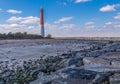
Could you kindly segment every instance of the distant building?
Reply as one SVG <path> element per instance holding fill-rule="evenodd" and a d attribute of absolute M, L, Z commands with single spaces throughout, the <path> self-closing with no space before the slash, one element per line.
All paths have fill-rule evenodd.
<path fill-rule="evenodd" d="M 44 11 L 42 7 L 40 10 L 40 20 L 41 32 L 41 36 L 44 37 L 45 37 L 45 33 L 44 26 Z"/>

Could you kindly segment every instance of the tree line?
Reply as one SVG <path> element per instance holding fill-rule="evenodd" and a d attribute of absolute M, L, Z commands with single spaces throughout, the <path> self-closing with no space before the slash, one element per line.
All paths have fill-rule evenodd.
<path fill-rule="evenodd" d="M 8 34 L 4 33 L 5 34 L 0 33 L 0 37 L 1 41 L 3 39 L 42 39 L 43 37 L 41 35 L 29 34 L 26 32 L 23 33 L 19 32 L 15 33 L 9 32 Z M 44 38 L 51 38 L 51 35 L 49 34 Z"/>

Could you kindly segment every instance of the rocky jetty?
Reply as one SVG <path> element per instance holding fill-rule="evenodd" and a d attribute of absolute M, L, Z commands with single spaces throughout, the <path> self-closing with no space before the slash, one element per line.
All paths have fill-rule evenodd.
<path fill-rule="evenodd" d="M 37 42 L 32 41 L 28 44 L 25 43 L 27 42 L 22 42 L 14 43 L 14 47 L 10 48 L 8 47 L 11 46 L 11 43 L 6 45 L 7 44 L 1 45 L 1 46 L 0 50 L 5 52 L 0 52 L 0 57 L 2 58 L 0 61 L 0 84 L 119 84 L 120 75 L 120 65 L 119 67 L 120 61 L 120 42 L 114 41 L 116 42 L 102 41 L 91 41 L 71 40 L 59 40 L 55 41 L 52 40 L 48 41 L 40 41 L 42 42 L 36 41 Z M 23 54 L 22 51 L 19 51 L 19 49 L 23 49 Z M 18 57 L 14 56 L 18 54 Z M 19 47 L 21 45 L 24 47 Z M 33 50 L 34 51 L 36 52 L 34 54 Z M 4 55 L 5 57 L 1 56 Z"/>

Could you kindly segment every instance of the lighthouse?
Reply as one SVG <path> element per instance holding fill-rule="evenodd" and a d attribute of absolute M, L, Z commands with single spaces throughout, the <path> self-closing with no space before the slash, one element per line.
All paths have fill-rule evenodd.
<path fill-rule="evenodd" d="M 41 32 L 41 36 L 44 37 L 45 37 L 45 33 L 44 26 L 44 11 L 42 7 L 40 10 L 40 20 Z"/>

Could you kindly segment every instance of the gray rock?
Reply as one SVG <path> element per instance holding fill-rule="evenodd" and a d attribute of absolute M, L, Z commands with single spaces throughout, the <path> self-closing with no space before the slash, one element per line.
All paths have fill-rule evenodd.
<path fill-rule="evenodd" d="M 91 71 L 87 70 L 79 69 L 81 70 L 77 69 L 68 69 L 62 72 L 68 74 L 69 74 L 68 78 L 77 79 L 93 79 L 95 77 L 96 73 L 96 72 Z"/>
<path fill-rule="evenodd" d="M 71 58 L 69 61 L 69 62 L 68 66 L 73 65 L 77 65 L 75 66 L 79 67 L 83 65 L 83 63 L 82 59 L 78 58 L 80 59 L 76 58 Z"/>
<path fill-rule="evenodd" d="M 54 74 L 50 75 L 39 74 L 39 78 L 36 80 L 30 83 L 31 84 L 45 84 L 50 82 L 60 77 L 59 76 L 59 75 Z"/>
<path fill-rule="evenodd" d="M 102 59 L 103 58 L 96 57 L 98 58 L 94 57 L 86 57 L 82 59 L 84 60 L 83 61 L 84 65 L 110 65 L 110 61 Z"/>
<path fill-rule="evenodd" d="M 120 61 L 112 61 L 111 63 L 113 66 L 120 67 Z"/>
<path fill-rule="evenodd" d="M 86 65 L 84 66 L 85 70 L 88 70 L 98 72 L 120 72 L 120 67 L 117 67 L 109 65 Z"/>
<path fill-rule="evenodd" d="M 99 73 L 101 74 L 97 74 L 96 77 L 91 81 L 95 84 L 100 84 L 106 82 L 108 82 L 108 77 L 112 74 L 110 73 Z"/>
<path fill-rule="evenodd" d="M 1 78 L 0 80 L 0 84 L 4 84 L 4 82 Z"/>
<path fill-rule="evenodd" d="M 101 58 L 112 61 L 120 61 L 120 52 L 111 52 L 104 54 Z"/>
<path fill-rule="evenodd" d="M 51 82 L 53 83 L 50 84 L 92 84 L 92 81 L 91 80 L 81 79 L 73 79 L 70 78 L 66 79 L 57 79 Z"/>
<path fill-rule="evenodd" d="M 109 80 L 110 84 L 120 84 L 120 74 L 115 74 L 109 78 Z"/>

